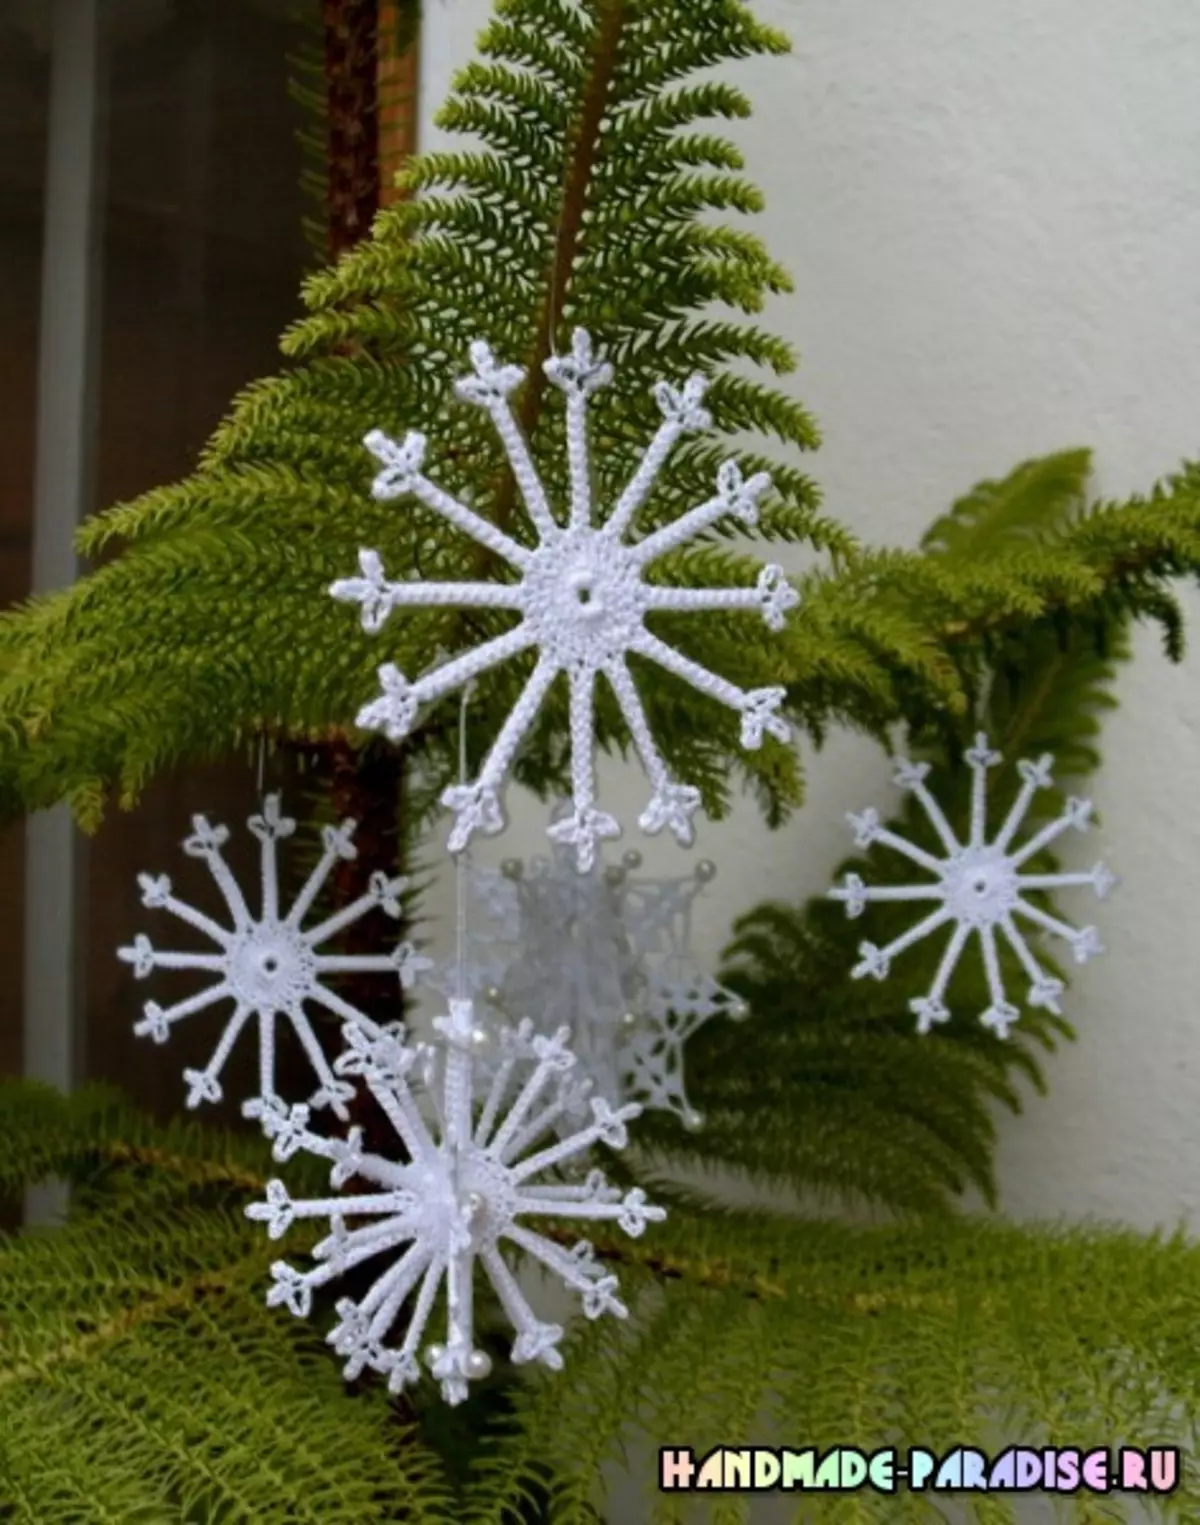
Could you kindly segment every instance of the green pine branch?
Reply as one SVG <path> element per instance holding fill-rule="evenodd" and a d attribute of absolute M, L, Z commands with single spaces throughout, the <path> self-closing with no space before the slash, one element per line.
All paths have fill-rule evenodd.
<path fill-rule="evenodd" d="M 25 1522 L 108 1521 L 414 1521 L 432 1525 L 604 1520 L 599 1478 L 634 1431 L 703 1451 L 716 1443 L 799 1443 L 838 1436 L 861 1446 L 1045 1444 L 1101 1434 L 1117 1443 L 1181 1446 L 1184 1486 L 1171 1500 L 1179 1519 L 1198 1507 L 1192 1422 L 1200 1392 L 1192 1334 L 1200 1308 L 1200 1249 L 1182 1240 L 1103 1229 L 1018 1228 L 962 1219 L 870 1230 L 716 1206 L 683 1191 L 668 1192 L 669 1218 L 636 1241 L 599 1227 L 596 1250 L 618 1272 L 632 1318 L 582 1323 L 569 1336 L 569 1377 L 521 1375 L 499 1417 L 483 1426 L 482 1445 L 462 1492 L 428 1442 L 441 1406 L 421 1393 L 409 1418 L 392 1412 L 378 1383 L 347 1387 L 313 1325 L 261 1305 L 276 1247 L 240 1211 L 274 1172 L 261 1141 L 238 1141 L 195 1127 L 158 1128 L 101 1090 L 69 1098 L 11 1082 L 0 1088 L 7 1186 L 49 1170 L 85 1183 L 84 1197 L 65 1229 L 0 1239 L 0 1513 Z M 815 1519 L 936 1519 L 927 1497 L 860 1495 L 815 1500 Z M 744 1519 L 747 1498 L 722 1497 L 712 1519 Z M 286 1253 L 304 1256 L 315 1233 L 291 1230 Z M 981 1499 L 976 1519 L 1008 1518 L 996 1499 Z M 659 1499 L 646 1518 L 673 1519 L 670 1499 Z M 563 1243 L 574 1243 L 578 1225 L 564 1224 Z"/>
<path fill-rule="evenodd" d="M 927 1035 L 916 1034 L 907 1002 L 929 990 L 945 941 L 934 937 L 905 953 L 886 982 L 849 979 L 863 937 L 883 946 L 913 921 L 910 904 L 874 905 L 857 921 L 823 894 L 796 906 L 768 902 L 737 921 L 721 978 L 747 1000 L 753 1017 L 745 1027 L 711 1022 L 688 1043 L 689 1092 L 707 1118 L 703 1132 L 686 1136 L 671 1119 L 653 1114 L 640 1123 L 640 1135 L 661 1167 L 729 1173 L 811 1199 L 883 1206 L 894 1211 L 926 1213 L 947 1209 L 970 1186 L 993 1206 L 996 1107 L 1019 1113 L 1026 1090 L 1046 1091 L 1043 1059 L 1075 1031 L 1065 1019 L 1030 1010 L 1007 1041 L 982 1029 L 973 1019 L 990 1003 L 981 961 L 968 949 L 947 994 L 956 1021 Z M 1063 609 L 955 646 L 956 681 L 975 698 L 968 714 L 946 711 L 908 734 L 902 750 L 933 765 L 927 784 L 959 832 L 968 818 L 970 777 L 961 754 L 977 728 L 985 729 L 1006 761 L 989 775 L 989 819 L 1002 821 L 1020 786 L 1017 761 L 1049 753 L 1056 760 L 1057 786 L 1038 793 L 1026 817 L 1030 834 L 1061 811 L 1067 782 L 1076 789 L 1098 764 L 1099 720 L 1112 707 L 1119 668 L 1129 655 L 1128 615 L 1118 607 L 1099 625 L 1092 609 L 1064 622 Z M 1022 552 L 1033 566 L 1079 525 L 1087 525 L 1088 451 L 1072 451 L 1024 463 L 1003 479 L 981 483 L 933 524 L 923 541 L 923 558 L 954 574 Z M 912 864 L 882 847 L 840 863 L 832 878 L 855 872 L 868 884 L 912 883 Z M 942 848 L 921 808 L 908 796 L 886 824 L 893 831 L 940 857 Z M 1022 991 L 1027 979 L 1006 946 L 999 951 L 1007 990 Z M 1061 865 L 1046 851 L 1030 871 L 1051 873 Z M 1046 908 L 1069 915 L 1072 909 L 1037 895 Z M 1065 979 L 1066 971 L 1038 952 L 1052 972 Z"/>
<path fill-rule="evenodd" d="M 373 639 L 327 593 L 329 582 L 352 571 L 360 545 L 378 546 L 390 573 L 435 579 L 497 574 L 468 543 L 418 505 L 379 506 L 368 495 L 372 464 L 360 441 L 368 428 L 429 433 L 431 474 L 498 524 L 528 532 L 510 468 L 485 422 L 452 397 L 471 340 L 481 337 L 529 370 L 517 410 L 553 499 L 564 500 L 563 400 L 545 382 L 540 363 L 584 324 L 613 360 L 618 381 L 595 411 L 599 501 L 607 504 L 628 478 L 657 423 L 651 385 L 703 369 L 720 433 L 759 436 L 744 465 L 812 448 L 817 432 L 803 407 L 749 371 L 784 374 L 795 366 L 790 349 L 751 321 L 769 295 L 787 288 L 787 278 L 753 235 L 725 221 L 759 207 L 735 149 L 708 128 L 712 118 L 745 116 L 750 106 L 734 87 L 696 79 L 701 70 L 786 46 L 735 0 L 657 6 L 600 0 L 575 8 L 543 0 L 503 3 L 443 112 L 443 126 L 482 137 L 483 147 L 423 155 L 406 172 L 413 196 L 379 216 L 372 237 L 305 284 L 306 315 L 284 339 L 289 368 L 246 389 L 189 477 L 95 518 L 80 533 L 83 553 L 112 558 L 73 587 L 0 618 L 0 809 L 33 809 L 65 798 L 93 826 L 112 788 L 125 806 L 166 766 L 228 752 L 258 732 L 309 740 L 340 734 L 377 685 L 375 670 L 386 659 L 411 672 L 505 628 L 503 613 L 415 612 Z M 743 754 L 730 715 L 658 671 L 638 674 L 669 761 L 699 782 L 713 811 L 724 810 L 736 779 L 749 779 L 775 818 L 799 799 L 798 766 L 786 748 Z M 776 462 L 776 491 L 760 532 L 847 555 L 852 539 L 819 513 L 815 485 L 793 465 Z M 685 650 L 698 661 L 735 658 L 724 670 L 742 685 L 778 681 L 779 653 L 745 635 L 753 619 L 736 614 L 691 622 Z M 640 527 L 648 529 L 706 498 L 726 447 L 709 438 L 680 448 Z M 565 694 L 555 693 L 521 764 L 520 780 L 544 792 L 562 777 L 554 741 L 565 728 Z M 478 734 L 493 733 L 526 674 L 517 662 L 478 700 Z M 744 585 L 755 563 L 728 551 L 721 576 Z M 622 745 L 624 726 L 608 706 L 600 718 L 604 746 Z M 431 712 L 420 742 L 452 723 L 447 711 Z"/>
<path fill-rule="evenodd" d="M 236 1139 L 177 1124 L 161 1129 L 105 1090 L 93 1087 L 68 1099 L 41 1087 L 6 1082 L 0 1086 L 0 1127 L 6 1148 L 0 1184 L 10 1189 L 53 1173 L 77 1186 L 73 1220 L 63 1229 L 0 1240 L 0 1514 L 32 1525 L 76 1521 L 314 1521 L 446 1521 L 447 1494 L 437 1461 L 410 1426 L 399 1425 L 377 1393 L 350 1398 L 318 1335 L 308 1327 L 276 1318 L 261 1301 L 274 1249 L 239 1209 L 261 1187 L 268 1156 L 261 1140 Z"/>
<path fill-rule="evenodd" d="M 1009 1444 L 1050 1445 L 1087 1432 L 1132 1445 L 1179 1445 L 1183 1451 L 1183 1488 L 1168 1503 L 1181 1519 L 1197 1507 L 1197 1484 L 1189 1472 L 1200 1371 L 1190 1333 L 1200 1301 L 1200 1250 L 1184 1241 L 1104 1229 L 1015 1228 L 969 1220 L 873 1229 L 790 1221 L 742 1211 L 716 1217 L 708 1207 L 692 1217 L 676 1212 L 654 1236 L 683 1262 L 720 1261 L 730 1275 L 726 1287 L 626 1280 L 643 1289 L 630 1324 L 599 1323 L 581 1332 L 568 1353 L 572 1381 L 538 1380 L 524 1387 L 508 1433 L 495 1437 L 467 1502 L 466 1525 L 508 1525 L 517 1518 L 509 1500 L 551 1475 L 551 1519 L 603 1518 L 600 1464 L 615 1459 L 636 1432 L 697 1451 L 728 1444 L 855 1445 L 865 1450 L 920 1443 L 938 1451 L 969 1444 L 994 1454 Z M 795 1519 L 853 1521 L 938 1520 L 943 1506 L 928 1496 L 862 1494 L 797 1498 Z M 967 1519 L 1013 1519 L 1008 1501 L 967 1496 L 961 1499 Z M 749 1496 L 710 1497 L 704 1518 L 747 1520 Z M 678 1521 L 681 1501 L 646 1488 L 644 1519 Z M 1093 1520 L 1099 1500 L 1064 1500 L 1068 1519 Z M 738 1278 L 771 1279 L 774 1296 L 746 1297 Z M 653 1466 L 653 1451 L 631 1463 Z"/>

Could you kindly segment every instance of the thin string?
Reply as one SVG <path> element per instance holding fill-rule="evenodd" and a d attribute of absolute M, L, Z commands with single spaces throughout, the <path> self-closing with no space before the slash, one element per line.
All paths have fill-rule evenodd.
<path fill-rule="evenodd" d="M 547 307 L 547 341 L 550 354 L 555 359 L 559 358 L 556 343 L 556 326 L 555 315 L 558 299 L 558 277 L 556 253 L 563 220 L 563 213 L 560 209 L 551 246 L 550 280 Z"/>
<path fill-rule="evenodd" d="M 263 794 L 265 774 L 266 742 L 266 732 L 260 732 L 258 739 L 257 778 L 257 792 L 260 800 Z"/>
<path fill-rule="evenodd" d="M 455 978 L 455 988 L 457 999 L 467 999 L 466 978 L 466 952 L 468 923 L 467 902 L 467 848 L 454 858 L 456 883 Z M 475 681 L 471 680 L 463 687 L 460 704 L 459 743 L 459 786 L 466 786 L 468 779 L 467 736 L 468 708 Z"/>
<path fill-rule="evenodd" d="M 682 920 L 682 935 L 680 941 L 673 950 L 674 972 L 677 978 L 682 975 L 685 963 L 692 946 L 693 926 L 693 911 L 697 891 L 693 888 L 693 892 L 689 894 L 685 902 Z"/>

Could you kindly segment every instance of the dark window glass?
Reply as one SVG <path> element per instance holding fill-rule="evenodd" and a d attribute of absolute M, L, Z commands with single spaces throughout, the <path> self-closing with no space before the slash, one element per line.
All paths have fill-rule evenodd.
<path fill-rule="evenodd" d="M 278 335 L 298 312 L 297 287 L 310 258 L 303 234 L 299 108 L 288 98 L 289 58 L 297 43 L 291 0 L 269 5 L 259 0 L 180 0 L 131 10 L 128 35 L 112 39 L 107 137 L 98 497 L 105 505 L 185 475 L 240 387 L 279 368 Z M 135 885 L 138 871 L 169 872 L 181 896 L 219 916 L 221 907 L 204 870 L 179 847 L 197 811 L 233 828 L 230 857 L 252 886 L 257 876 L 243 824 L 257 797 L 254 770 L 248 765 L 188 770 L 155 782 L 134 815 L 112 815 L 90 852 L 85 1060 L 88 1075 L 112 1081 L 161 1113 L 177 1113 L 184 1099 L 183 1067 L 203 1067 L 215 1045 L 223 1013 L 215 1009 L 179 1027 L 166 1047 L 133 1035 L 132 1026 L 150 989 L 117 960 L 114 951 L 143 929 L 161 947 L 188 947 L 187 930 L 172 917 L 143 909 Z M 227 1097 L 257 1089 L 257 1045 L 249 1032 L 227 1074 Z M 155 976 L 162 1005 L 195 989 L 196 976 Z"/>
<path fill-rule="evenodd" d="M 0 601 L 6 606 L 25 597 L 29 588 L 37 378 L 37 351 L 49 90 L 49 60 L 45 23 L 36 7 L 0 0 Z M 19 825 L 0 835 L 0 965 L 6 972 L 0 1006 L 0 1073 L 11 1073 L 20 1066 L 23 939 L 23 830 Z"/>
<path fill-rule="evenodd" d="M 97 286 L 96 438 L 93 507 L 103 507 L 184 476 L 239 389 L 280 366 L 278 335 L 298 311 L 297 288 L 311 257 L 303 236 L 299 107 L 288 97 L 289 59 L 299 41 L 293 0 L 100 0 L 105 43 L 100 118 L 101 261 Z M 86 853 L 83 939 L 84 1069 L 88 1077 L 113 1082 L 163 1113 L 177 1112 L 183 1099 L 182 1068 L 205 1059 L 216 1037 L 216 1011 L 191 1034 L 184 1023 L 166 1048 L 132 1036 L 132 1026 L 149 991 L 115 955 L 141 929 L 163 947 L 181 946 L 173 919 L 142 908 L 135 883 L 138 871 L 168 872 L 186 897 L 204 903 L 208 888 L 179 847 L 197 810 L 237 827 L 253 806 L 257 784 L 250 765 L 181 772 L 156 782 L 136 813 L 113 814 Z M 53 0 L 0 0 L 0 401 L 4 446 L 0 453 L 0 594 L 7 605 L 28 592 L 37 357 Z M 0 1002 L 0 1073 L 20 1066 L 23 832 L 14 829 L 0 844 L 0 958 L 8 972 Z"/>

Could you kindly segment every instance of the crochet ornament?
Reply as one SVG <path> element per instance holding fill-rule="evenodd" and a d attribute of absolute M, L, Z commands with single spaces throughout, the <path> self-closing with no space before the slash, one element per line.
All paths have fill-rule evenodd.
<path fill-rule="evenodd" d="M 570 849 L 558 846 L 549 858 L 509 859 L 498 870 L 472 865 L 465 870 L 472 899 L 481 912 L 472 916 L 472 928 L 489 929 L 470 968 L 471 988 L 476 994 L 485 1031 L 502 1021 L 506 1012 L 538 1010 L 546 1027 L 565 1025 L 582 1072 L 601 1094 L 635 1102 L 645 1110 L 669 1110 L 690 1130 L 704 1122 L 685 1094 L 684 1050 L 691 1037 L 711 1018 L 722 1015 L 739 1020 L 747 1014 L 744 1001 L 695 966 L 690 949 L 692 907 L 716 873 L 715 865 L 704 860 L 691 876 L 666 879 L 640 878 L 641 854 L 629 850 L 620 865 L 596 862 L 588 873 L 578 874 Z M 454 967 L 447 964 L 429 978 L 448 994 L 453 988 Z"/>
<path fill-rule="evenodd" d="M 245 1209 L 277 1240 L 297 1218 L 328 1219 L 331 1232 L 313 1249 L 314 1268 L 303 1272 L 277 1261 L 267 1302 L 308 1317 L 314 1290 L 381 1256 L 388 1259 L 362 1300 L 341 1299 L 328 1341 L 345 1360 L 344 1377 L 354 1381 L 366 1368 L 385 1375 L 394 1394 L 418 1382 L 419 1356 L 440 1286 L 445 1283 L 446 1342 L 427 1347 L 425 1359 L 448 1404 L 464 1402 L 470 1382 L 489 1375 L 491 1360 L 474 1342 L 474 1273 L 480 1265 L 516 1333 L 511 1360 L 562 1369 L 562 1327 L 537 1320 L 501 1251 L 505 1243 L 525 1253 L 580 1294 L 586 1317 L 627 1316 L 615 1277 L 605 1272 L 586 1239 L 568 1249 L 526 1223 L 530 1219 L 614 1221 L 632 1237 L 666 1216 L 636 1187 L 623 1194 L 594 1169 L 579 1184 L 563 1180 L 558 1169 L 599 1143 L 621 1150 L 637 1106 L 613 1110 L 600 1098 L 590 1101 L 591 1122 L 567 1138 L 537 1147 L 573 1099 L 573 1059 L 564 1033 L 537 1038 L 527 1023 L 502 1035 L 504 1058 L 478 1114 L 473 1116 L 474 1064 L 481 1037 L 469 1000 L 450 1000 L 448 1015 L 434 1020 L 442 1041 L 437 1047 L 407 1045 L 399 1027 L 371 1036 L 352 1024 L 345 1026 L 346 1051 L 334 1065 L 340 1075 L 361 1078 L 391 1124 L 406 1156 L 398 1161 L 363 1152 L 361 1129 L 353 1128 L 346 1140 L 322 1138 L 308 1129 L 309 1109 L 270 1101 L 255 1109 L 281 1163 L 301 1150 L 330 1160 L 332 1188 L 362 1181 L 364 1189 L 319 1200 L 292 1200 L 280 1180 L 268 1183 L 266 1199 Z M 518 1065 L 532 1070 L 506 1113 L 500 1105 Z M 410 1298 L 412 1303 L 400 1345 L 383 1343 Z M 417 1108 L 422 1091 L 432 1104 L 433 1124 Z"/>
<path fill-rule="evenodd" d="M 522 616 L 515 628 L 411 681 L 391 663 L 379 668 L 382 695 L 359 712 L 356 723 L 400 743 L 410 732 L 420 706 L 437 700 L 518 654 L 536 649 L 536 666 L 474 780 L 447 787 L 441 802 L 455 816 L 449 851 L 460 853 L 476 830 L 493 836 L 505 826 L 498 793 L 548 691 L 561 672 L 569 677 L 572 814 L 549 829 L 553 841 L 575 848 L 580 872 L 593 867 L 598 842 L 621 834 L 616 818 L 598 808 L 595 793 L 595 684 L 598 673 L 608 680 L 653 789 L 638 824 L 649 835 L 668 828 L 683 846 L 693 841 L 692 816 L 701 802 L 700 790 L 671 778 L 627 666 L 627 655 L 635 652 L 741 714 L 741 745 L 757 750 L 767 732 L 786 743 L 791 727 L 776 713 L 786 694 L 782 687 L 743 690 L 676 651 L 645 628 L 644 616 L 654 611 L 758 610 L 770 629 L 779 631 L 799 597 L 776 565 L 764 566 L 753 589 L 696 589 L 651 585 L 643 577 L 650 565 L 728 516 L 754 527 L 758 501 L 771 485 L 765 473 L 746 480 L 732 459 L 720 466 L 713 498 L 631 545 L 623 539 L 676 442 L 687 432 L 708 429 L 711 416 L 700 406 L 706 382 L 696 375 L 679 391 L 660 381 L 654 391 L 664 421 L 605 523 L 594 526 L 587 429 L 589 399 L 612 380 L 612 367 L 594 357 L 587 333 L 576 330 L 570 354 L 545 361 L 544 373 L 566 396 L 570 504 L 567 524 L 557 522 L 509 401 L 526 376 L 520 367 L 498 365 L 485 342 L 471 345 L 472 375 L 456 383 L 457 396 L 487 410 L 500 437 L 537 537 L 537 546 L 521 545 L 423 475 L 427 438 L 414 431 L 399 444 L 376 429 L 363 442 L 383 465 L 371 492 L 380 501 L 411 495 L 508 563 L 520 580 L 513 582 L 388 582 L 376 551 L 360 551 L 360 576 L 333 583 L 334 598 L 361 604 L 363 629 L 377 633 L 396 606 L 501 608 Z"/>
<path fill-rule="evenodd" d="M 166 1008 L 149 999 L 134 1032 L 165 1044 L 175 1023 L 229 1000 L 235 1007 L 204 1070 L 185 1069 L 188 1108 L 223 1099 L 219 1076 L 243 1028 L 255 1017 L 258 1024 L 261 1097 L 274 1097 L 276 1019 L 285 1016 L 299 1037 L 320 1085 L 309 1101 L 313 1108 L 329 1107 L 344 1121 L 354 1088 L 334 1077 L 304 1009 L 312 1001 L 341 1018 L 374 1029 L 367 1017 L 324 985 L 324 977 L 335 973 L 377 972 L 397 974 L 404 988 L 411 988 L 430 961 L 419 956 L 408 941 L 378 955 L 340 956 L 318 952 L 319 946 L 377 906 L 398 919 L 407 879 L 372 875 L 366 894 L 305 932 L 301 925 L 337 861 L 355 859 L 354 821 L 322 829 L 323 853 L 286 916 L 280 914 L 276 843 L 293 835 L 297 822 L 281 814 L 278 794 L 266 796 L 261 813 L 250 818 L 247 826 L 261 844 L 262 908 L 256 919 L 221 853 L 230 831 L 198 815 L 193 818 L 193 834 L 182 843 L 185 853 L 206 865 L 229 910 L 232 926 L 226 929 L 200 911 L 174 897 L 169 877 L 140 874 L 138 881 L 146 908 L 168 911 L 215 943 L 217 952 L 173 952 L 156 950 L 144 933 L 117 953 L 140 980 L 160 969 L 202 971 L 217 976 L 215 984 Z"/>
<path fill-rule="evenodd" d="M 893 774 L 896 784 L 914 794 L 946 851 L 941 860 L 883 827 L 874 808 L 848 817 L 860 849 L 877 843 L 891 848 L 936 877 L 931 884 L 869 887 L 852 872 L 829 896 L 844 902 L 851 918 L 861 915 L 868 902 L 935 902 L 935 910 L 885 947 L 864 941 L 852 977 L 887 978 L 893 957 L 950 923 L 953 928 L 931 987 L 925 996 L 908 1002 L 922 1034 L 950 1017 L 943 995 L 972 932 L 980 943 L 991 1003 L 979 1020 L 1003 1039 L 1021 1013 L 1007 999 L 1002 982 L 996 938 L 998 932 L 1012 950 L 1030 980 L 1028 1005 L 1058 1014 L 1064 985 L 1038 965 L 1016 916 L 1067 942 L 1078 965 L 1103 950 L 1095 927 L 1074 928 L 1024 898 L 1025 893 L 1088 885 L 1103 899 L 1116 880 L 1101 862 L 1087 872 L 1024 874 L 1020 868 L 1069 828 L 1086 831 L 1094 809 L 1090 801 L 1069 797 L 1062 814 L 1018 848 L 1010 847 L 1038 790 L 1051 787 L 1051 756 L 1017 762 L 1022 789 L 992 842 L 985 842 L 987 771 L 1002 761 L 982 732 L 965 756 L 972 773 L 970 835 L 965 846 L 957 840 L 942 810 L 924 784 L 930 765 L 902 760 Z"/>

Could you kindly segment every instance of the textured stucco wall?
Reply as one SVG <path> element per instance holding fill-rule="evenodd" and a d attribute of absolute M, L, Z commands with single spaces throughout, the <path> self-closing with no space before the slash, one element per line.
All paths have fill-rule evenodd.
<path fill-rule="evenodd" d="M 833 513 L 871 541 L 909 545 L 959 491 L 1032 455 L 1080 443 L 1095 447 L 1098 491 L 1108 496 L 1147 486 L 1200 444 L 1200 91 L 1200 6 L 1185 0 L 1043 0 L 912 0 L 892 7 L 860 0 L 759 0 L 758 13 L 793 37 L 793 55 L 740 69 L 757 114 L 737 132 L 769 207 L 756 226 L 797 278 L 797 294 L 774 305 L 766 320 L 800 347 L 803 363 L 792 383 L 820 420 L 827 443 L 810 462 Z M 1147 1226 L 1200 1212 L 1199 938 L 1193 934 L 1200 896 L 1200 667 L 1170 668 L 1145 630 L 1105 736 L 1106 764 L 1095 790 L 1104 827 L 1078 844 L 1080 862 L 1103 852 L 1124 882 L 1098 916 L 1110 953 L 1081 972 L 1069 998 L 1081 1041 L 1050 1063 L 1052 1098 L 1002 1122 L 1001 1172 L 1005 1207 L 1016 1216 L 1099 1216 Z M 842 737 L 808 762 L 810 803 L 788 830 L 768 834 L 748 802 L 728 824 L 703 827 L 699 851 L 721 864 L 699 930 L 714 954 L 735 915 L 767 894 L 794 898 L 819 889 L 848 843 L 843 811 L 888 799 L 888 766 L 868 744 Z M 426 11 L 425 124 L 491 8 L 482 0 L 441 0 Z M 542 809 L 511 797 L 512 829 L 488 856 L 541 851 Z M 608 769 L 604 787 L 625 821 L 633 823 L 644 792 L 640 774 Z M 686 872 L 694 858 L 653 843 L 647 861 Z M 446 885 L 429 909 L 448 912 Z"/>

